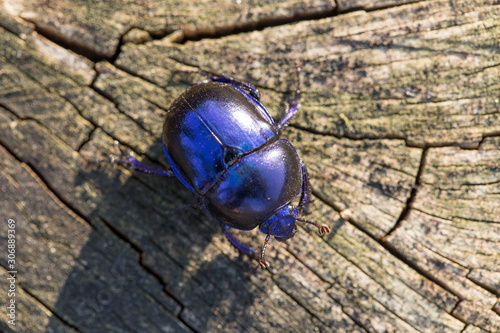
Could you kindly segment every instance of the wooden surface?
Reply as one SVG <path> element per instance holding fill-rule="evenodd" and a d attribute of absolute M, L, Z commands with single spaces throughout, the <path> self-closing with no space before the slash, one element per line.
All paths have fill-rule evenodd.
<path fill-rule="evenodd" d="M 17 252 L 16 327 L 6 324 L 2 313 L 0 331 L 23 332 L 500 332 L 500 6 L 497 1 L 320 1 L 290 1 L 277 4 L 264 1 L 207 2 L 133 1 L 5 0 L 0 3 L 0 209 L 1 213 L 0 302 L 3 313 L 7 302 L 6 220 L 16 220 Z M 257 85 L 272 116 L 279 120 L 295 86 L 294 67 L 303 62 L 301 110 L 282 134 L 292 142 L 308 168 L 315 194 L 309 219 L 330 226 L 333 232 L 321 238 L 313 229 L 303 228 L 287 243 L 270 242 L 267 253 L 271 268 L 260 270 L 256 261 L 236 253 L 207 212 L 189 207 L 195 198 L 176 179 L 150 178 L 111 165 L 89 166 L 84 161 L 113 154 L 113 140 L 118 140 L 148 164 L 168 168 L 161 146 L 162 123 L 169 104 L 199 76 L 172 74 L 177 70 L 200 70 L 234 76 Z M 257 231 L 234 233 L 258 249 L 265 236 Z"/>

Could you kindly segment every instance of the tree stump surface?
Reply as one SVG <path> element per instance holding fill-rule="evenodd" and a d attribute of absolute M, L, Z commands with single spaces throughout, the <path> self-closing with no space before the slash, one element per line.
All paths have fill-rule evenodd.
<path fill-rule="evenodd" d="M 0 173 L 1 249 L 1 332 L 500 332 L 500 4 L 496 1 L 401 1 L 395 0 L 248 2 L 244 0 L 207 2 L 133 1 L 7 0 L 0 2 Z M 231 75 L 256 85 L 274 119 L 281 118 L 296 86 L 295 65 L 302 62 L 300 111 L 283 131 L 307 166 L 314 191 L 309 220 L 328 225 L 332 233 L 321 237 L 314 229 L 301 225 L 295 237 L 283 244 L 271 240 L 266 253 L 271 268 L 260 271 L 257 261 L 239 254 L 221 233 L 219 224 L 205 211 L 190 207 L 196 198 L 177 180 L 139 175 L 114 165 L 85 163 L 114 153 L 113 140 L 117 140 L 147 164 L 168 169 L 161 142 L 162 124 L 170 103 L 200 76 L 175 72 L 185 70 Z M 16 326 L 6 323 L 7 286 L 7 219 L 16 220 Z M 241 240 L 259 250 L 265 236 L 256 229 L 251 232 L 234 232 Z"/>

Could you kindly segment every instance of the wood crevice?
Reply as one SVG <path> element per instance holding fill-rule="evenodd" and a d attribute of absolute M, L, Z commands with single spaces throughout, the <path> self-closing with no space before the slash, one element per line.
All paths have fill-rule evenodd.
<path fill-rule="evenodd" d="M 81 332 L 78 328 L 78 327 L 70 323 L 62 316 L 61 316 L 56 312 L 52 309 L 39 298 L 27 289 L 22 286 L 21 282 L 20 285 L 24 292 L 34 299 L 34 300 L 46 309 L 55 317 L 61 322 L 65 325 L 77 332 Z"/>
<path fill-rule="evenodd" d="M 411 210 L 419 189 L 421 185 L 421 178 L 426 162 L 428 150 L 427 148 L 424 148 L 421 156 L 419 168 L 416 176 L 415 181 L 412 187 L 412 189 L 404 207 L 400 215 L 396 221 L 394 225 L 386 234 L 382 239 L 386 239 L 398 229 L 407 218 Z"/>
<path fill-rule="evenodd" d="M 419 267 L 410 260 L 406 258 L 404 254 L 398 251 L 390 242 L 386 240 L 386 236 L 379 238 L 376 237 L 351 218 L 346 219 L 355 227 L 368 236 L 380 245 L 390 253 L 406 265 L 430 281 L 436 284 L 451 294 L 455 296 L 460 300 L 464 298 L 461 296 L 445 283 L 430 273 Z M 335 211 L 339 212 L 339 209 L 335 207 L 335 205 L 326 200 L 319 195 L 313 192 L 315 196 L 327 205 L 334 209 Z M 355 263 L 351 263 L 354 265 L 360 269 Z M 418 293 L 418 289 L 414 291 Z"/>
<path fill-rule="evenodd" d="M 181 322 L 192 330 L 196 332 L 197 331 L 188 324 L 181 316 L 185 306 L 181 300 L 173 294 L 168 291 L 167 286 L 162 277 L 156 272 L 147 265 L 144 264 L 143 258 L 144 250 L 140 248 L 140 246 L 136 244 L 130 239 L 125 234 L 108 222 L 101 216 L 99 216 L 100 221 L 118 238 L 122 241 L 129 245 L 138 255 L 138 260 L 137 262 L 141 268 L 142 268 L 159 283 L 162 287 L 162 291 L 177 303 L 181 307 L 179 312 L 176 316 Z M 167 312 L 171 312 L 163 306 L 160 302 L 156 303 L 163 308 Z M 156 296 L 152 295 L 150 296 L 156 300 Z"/>

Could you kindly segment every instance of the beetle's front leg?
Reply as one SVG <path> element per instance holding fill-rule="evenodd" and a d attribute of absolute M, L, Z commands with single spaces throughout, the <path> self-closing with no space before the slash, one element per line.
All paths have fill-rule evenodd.
<path fill-rule="evenodd" d="M 86 161 L 90 164 L 96 164 L 105 162 L 109 162 L 115 164 L 121 165 L 128 168 L 141 173 L 149 175 L 160 176 L 173 177 L 174 173 L 170 170 L 163 170 L 151 167 L 144 164 L 138 161 L 128 152 L 124 150 L 121 146 L 118 141 L 114 140 L 115 146 L 121 156 L 118 157 L 110 154 L 108 159 L 104 159 L 92 160 Z"/>
<path fill-rule="evenodd" d="M 309 204 L 312 192 L 307 171 L 305 164 L 301 160 L 302 180 L 302 191 L 300 201 L 298 206 L 301 211 L 305 214 L 309 214 L 308 204 Z M 314 222 L 299 218 L 296 218 L 296 222 L 297 221 L 305 223 L 310 224 L 318 228 L 319 234 L 322 235 L 329 233 L 330 229 L 328 227 Z"/>
<path fill-rule="evenodd" d="M 221 223 L 223 230 L 223 231 L 232 244 L 241 252 L 248 255 L 252 257 L 255 251 L 254 249 L 247 246 L 238 241 L 230 232 L 229 234 L 229 229 L 230 227 L 225 224 Z"/>

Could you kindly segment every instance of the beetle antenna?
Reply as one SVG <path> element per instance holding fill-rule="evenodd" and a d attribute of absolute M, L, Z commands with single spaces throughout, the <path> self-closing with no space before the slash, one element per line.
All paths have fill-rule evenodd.
<path fill-rule="evenodd" d="M 259 264 L 262 269 L 264 269 L 268 267 L 269 265 L 265 260 L 265 251 L 270 238 L 270 234 L 267 234 L 263 247 L 261 253 Z"/>
<path fill-rule="evenodd" d="M 330 230 L 327 226 L 323 225 L 321 225 L 317 223 L 299 218 L 297 218 L 294 220 L 301 222 L 311 224 L 316 227 L 317 227 L 320 235 L 322 235 L 326 234 L 330 232 Z"/>

